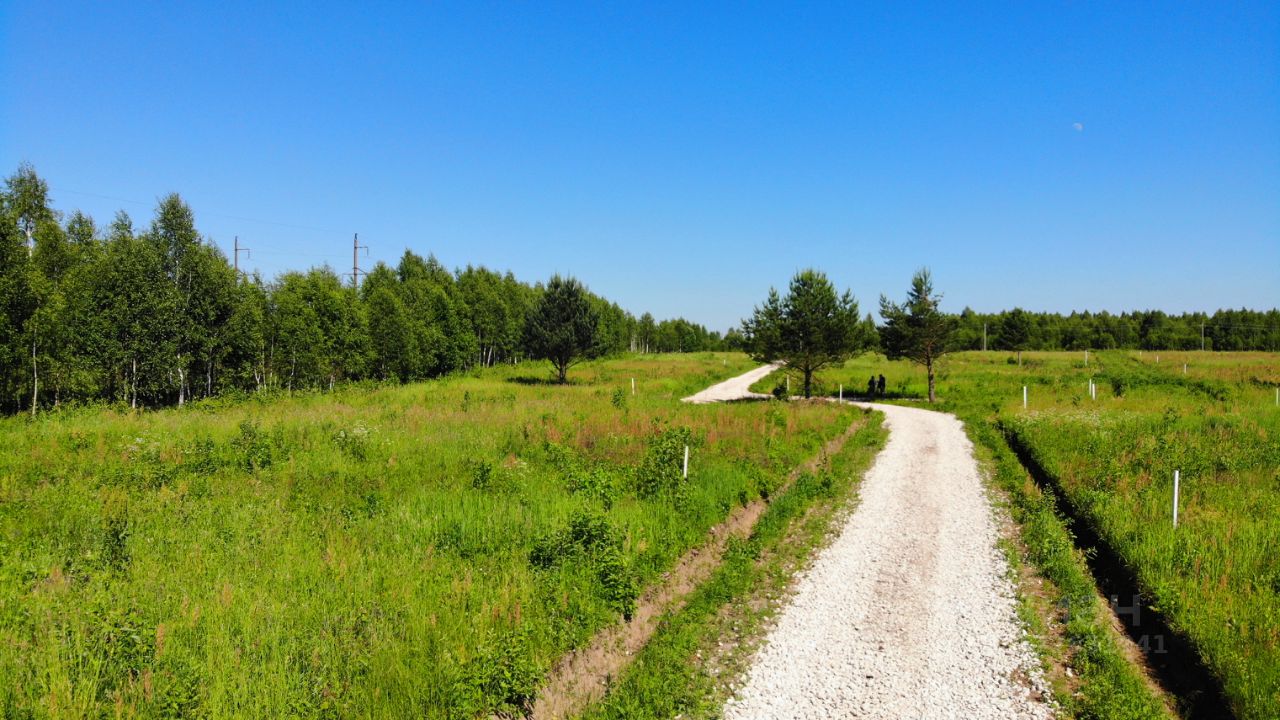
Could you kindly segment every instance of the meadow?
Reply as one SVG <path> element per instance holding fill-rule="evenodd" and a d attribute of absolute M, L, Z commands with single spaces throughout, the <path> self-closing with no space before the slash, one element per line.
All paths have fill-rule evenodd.
<path fill-rule="evenodd" d="M 991 429 L 1025 451 L 1049 473 L 1070 507 L 1115 550 L 1174 630 L 1189 639 L 1204 664 L 1218 679 L 1237 718 L 1271 718 L 1280 704 L 1280 468 L 1280 408 L 1276 404 L 1276 387 L 1280 385 L 1280 355 L 1265 353 L 1113 351 L 1086 355 L 1082 352 L 1025 352 L 1020 366 L 1009 352 L 967 352 L 946 356 L 939 372 L 940 409 L 956 412 L 971 425 L 971 435 Z M 823 394 L 864 395 L 869 375 L 885 374 L 888 401 L 917 403 L 926 391 L 922 369 L 869 354 L 822 375 Z M 1173 471 L 1181 473 L 1179 526 L 1172 527 Z M 773 391 L 781 379 L 773 376 L 757 384 L 757 391 Z M 1148 653 L 1164 652 L 1161 641 L 1151 637 Z M 1091 379 L 1096 387 L 1096 398 L 1088 392 Z M 1029 393 L 1023 409 L 1022 387 Z"/>
<path fill-rule="evenodd" d="M 738 504 L 760 497 L 862 414 L 831 405 L 767 403 L 686 407 L 678 398 L 755 366 L 742 355 L 704 353 L 678 356 L 633 356 L 587 363 L 573 369 L 570 386 L 549 385 L 546 364 L 506 366 L 404 386 L 352 385 L 333 392 L 215 399 L 176 409 L 143 412 L 93 407 L 0 420 L 0 713 L 15 718 L 141 717 L 470 717 L 523 712 L 552 663 L 602 627 L 629 615 L 638 594 Z M 691 446 L 689 478 L 680 475 L 684 445 Z"/>

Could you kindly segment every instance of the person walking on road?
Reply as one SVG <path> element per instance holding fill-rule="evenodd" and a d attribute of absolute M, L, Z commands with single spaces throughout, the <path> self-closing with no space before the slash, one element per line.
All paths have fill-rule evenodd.
<path fill-rule="evenodd" d="M 878 378 L 877 387 L 877 392 L 881 397 L 885 396 L 886 390 L 886 379 L 884 375 L 880 374 Z"/>
<path fill-rule="evenodd" d="M 874 397 L 876 393 L 876 378 L 873 374 L 869 379 L 867 388 L 868 390 L 867 397 Z"/>

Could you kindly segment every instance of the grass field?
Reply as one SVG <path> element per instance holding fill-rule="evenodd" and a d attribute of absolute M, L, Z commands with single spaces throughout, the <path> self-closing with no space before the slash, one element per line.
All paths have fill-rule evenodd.
<path fill-rule="evenodd" d="M 1190 639 L 1208 667 L 1219 678 L 1238 718 L 1272 718 L 1280 704 L 1280 408 L 1275 405 L 1275 389 L 1280 383 L 1280 356 L 1264 353 L 1118 352 L 1091 353 L 1087 367 L 1083 353 L 1024 353 L 1021 366 L 1007 353 L 961 353 L 945 358 L 938 377 L 941 406 L 971 421 L 987 422 L 1027 449 L 1055 478 L 1073 508 L 1113 546 L 1175 629 Z M 890 398 L 920 398 L 926 391 L 923 371 L 906 363 L 866 355 L 822 376 L 822 392 L 833 395 L 843 383 L 846 396 L 865 393 L 867 377 L 884 373 Z M 1173 471 L 1182 477 L 1179 528 L 1171 527 Z M 779 378 L 768 378 L 755 388 L 770 391 Z M 1096 400 L 1087 392 L 1090 378 L 1097 384 Z M 1022 386 L 1028 387 L 1028 408 L 1022 407 Z"/>
<path fill-rule="evenodd" d="M 853 435 L 816 473 L 805 473 L 785 492 L 774 497 L 748 537 L 733 544 L 716 573 L 695 592 L 684 607 L 664 618 L 660 631 L 610 687 L 609 695 L 585 713 L 584 718 L 625 720 L 635 718 L 717 718 L 732 689 L 729 684 L 748 668 L 754 646 L 761 638 L 769 620 L 781 607 L 787 588 L 798 569 L 806 568 L 851 504 L 861 476 L 884 443 L 887 433 L 881 425 L 881 414 L 867 412 Z"/>
<path fill-rule="evenodd" d="M 835 406 L 756 404 L 686 407 L 678 398 L 754 366 L 739 354 L 707 354 L 601 360 L 574 369 L 570 386 L 548 385 L 545 365 L 511 367 L 408 386 L 351 387 L 334 393 L 251 399 L 139 414 L 96 408 L 0 421 L 0 711 L 3 717 L 472 717 L 521 710 L 554 660 L 630 610 L 639 591 L 735 506 L 766 492 L 859 414 Z M 688 482 L 678 472 L 686 441 L 692 447 Z"/>

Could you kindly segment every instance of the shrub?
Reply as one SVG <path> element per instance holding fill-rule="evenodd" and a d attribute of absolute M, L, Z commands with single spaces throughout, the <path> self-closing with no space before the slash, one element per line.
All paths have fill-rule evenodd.
<path fill-rule="evenodd" d="M 515 630 L 492 635 L 475 658 L 470 662 L 464 681 L 474 693 L 485 700 L 485 715 L 497 714 L 502 717 L 528 716 L 541 678 L 541 673 L 533 658 L 528 637 L 522 630 Z"/>
<path fill-rule="evenodd" d="M 218 452 L 217 445 L 211 438 L 205 437 L 193 440 L 183 451 L 183 457 L 182 464 L 183 468 L 196 475 L 207 475 L 213 473 L 222 465 Z"/>
<path fill-rule="evenodd" d="M 133 438 L 133 442 L 125 448 L 126 465 L 109 473 L 105 479 L 110 483 L 151 490 L 169 485 L 176 475 L 176 467 L 162 458 L 160 444 L 147 436 Z"/>
<path fill-rule="evenodd" d="M 659 434 L 651 444 L 636 472 L 635 483 L 637 493 L 642 497 L 648 498 L 663 495 L 678 497 L 681 493 L 685 480 L 682 473 L 684 449 L 692 443 L 692 432 L 686 427 L 675 427 L 666 430 Z"/>
<path fill-rule="evenodd" d="M 101 548 L 102 562 L 105 567 L 116 572 L 122 572 L 127 568 L 130 558 L 128 543 L 130 532 L 127 506 L 122 498 L 108 501 L 104 511 L 101 540 Z"/>
<path fill-rule="evenodd" d="M 639 591 L 638 581 L 623 552 L 622 533 L 600 512 L 590 509 L 580 509 L 573 512 L 566 527 L 537 539 L 534 543 L 529 556 L 530 564 L 538 569 L 551 569 L 563 565 L 572 560 L 590 567 L 594 574 L 600 596 L 627 619 L 631 617 Z"/>
<path fill-rule="evenodd" d="M 352 458 L 361 462 L 366 460 L 372 431 L 362 425 L 357 425 L 350 429 L 340 429 L 333 436 L 333 440 L 340 450 Z"/>
<path fill-rule="evenodd" d="M 603 467 L 598 466 L 588 469 L 580 469 L 570 473 L 567 485 L 570 492 L 600 501 L 606 510 L 610 509 L 620 494 L 620 488 L 613 475 Z"/>
<path fill-rule="evenodd" d="M 543 444 L 547 463 L 561 473 L 568 474 L 578 469 L 580 462 L 575 452 L 566 446 L 553 442 L 548 441 Z"/>
<path fill-rule="evenodd" d="M 475 461 L 472 465 L 472 473 L 471 486 L 475 489 L 480 490 L 484 490 L 492 488 L 494 484 L 494 469 L 492 463 L 481 460 Z"/>
<path fill-rule="evenodd" d="M 268 467 L 273 463 L 276 449 L 284 447 L 283 432 L 279 427 L 270 436 L 261 430 L 259 424 L 250 419 L 244 419 L 239 426 L 239 435 L 232 443 L 238 465 L 250 472 Z"/>

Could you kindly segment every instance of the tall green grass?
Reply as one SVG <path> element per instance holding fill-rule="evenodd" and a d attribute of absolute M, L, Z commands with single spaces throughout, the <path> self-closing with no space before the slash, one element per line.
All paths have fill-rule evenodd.
<path fill-rule="evenodd" d="M 1264 353 L 1126 352 L 1090 353 L 1088 366 L 1082 353 L 1024 353 L 1021 366 L 1009 352 L 961 353 L 946 357 L 939 372 L 941 408 L 956 412 L 979 434 L 994 431 L 997 424 L 1031 450 L 1039 463 L 1055 476 L 1068 502 L 1116 550 L 1175 629 L 1190 639 L 1204 662 L 1221 681 L 1233 712 L 1240 718 L 1273 718 L 1280 703 L 1280 454 L 1280 408 L 1275 407 L 1275 387 L 1280 384 L 1280 355 Z M 921 398 L 926 391 L 923 370 L 868 354 L 822 377 L 824 392 L 832 395 L 842 382 L 847 395 L 864 392 L 868 375 L 884 373 L 892 398 Z M 1173 470 L 1182 475 L 1180 524 L 1175 532 L 1171 520 Z M 1098 386 L 1096 400 L 1087 392 L 1090 379 Z M 1028 408 L 1022 408 L 1022 387 L 1028 387 Z M 1068 578 L 1065 592 L 1076 583 Z"/>
<path fill-rule="evenodd" d="M 635 595 L 739 503 L 753 498 L 846 426 L 849 414 L 833 407 L 683 406 L 677 398 L 753 366 L 741 355 L 631 357 L 590 363 L 574 370 L 571 386 L 547 385 L 544 366 L 521 365 L 401 387 L 353 387 L 336 392 L 205 404 L 144 414 L 87 408 L 0 424 L 0 717 L 473 717 L 522 711 L 554 660 L 627 612 Z M 689 481 L 681 482 L 661 442 L 686 435 L 693 445 Z"/>
<path fill-rule="evenodd" d="M 797 567 L 803 565 L 828 532 L 832 520 L 851 499 L 852 490 L 886 437 L 879 414 L 868 413 L 855 433 L 819 472 L 802 474 L 786 492 L 772 498 L 747 539 L 731 541 L 722 563 L 710 579 L 693 593 L 684 606 L 664 617 L 658 632 L 612 685 L 606 697 L 585 712 L 583 717 L 601 719 L 666 718 L 718 718 L 725 699 L 724 678 L 716 677 L 707 662 L 725 635 L 746 629 L 729 627 L 730 622 L 758 626 L 764 611 L 751 609 L 765 593 L 779 594 Z"/>

